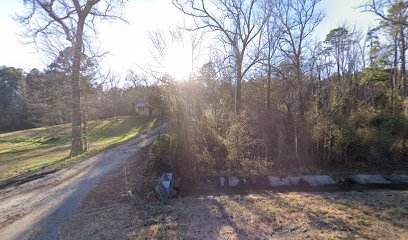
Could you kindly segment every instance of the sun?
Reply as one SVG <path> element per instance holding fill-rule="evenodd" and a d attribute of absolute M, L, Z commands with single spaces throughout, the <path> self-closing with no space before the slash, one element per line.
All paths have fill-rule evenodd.
<path fill-rule="evenodd" d="M 188 78 L 191 73 L 192 69 L 191 56 L 191 51 L 183 47 L 179 46 L 172 46 L 168 51 L 166 55 L 165 63 L 164 68 L 165 66 L 165 71 L 178 80 L 184 80 Z"/>

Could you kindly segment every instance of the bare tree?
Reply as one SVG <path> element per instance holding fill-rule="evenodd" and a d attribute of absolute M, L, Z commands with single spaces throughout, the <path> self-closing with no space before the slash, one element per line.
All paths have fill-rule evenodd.
<path fill-rule="evenodd" d="M 74 156 L 83 152 L 83 148 L 81 132 L 81 107 L 80 78 L 80 64 L 84 49 L 88 46 L 84 40 L 91 39 L 87 32 L 90 31 L 96 34 L 96 26 L 98 19 L 122 19 L 115 14 L 116 10 L 122 6 L 122 1 L 108 0 L 88 0 L 84 1 L 76 0 L 25 0 L 24 3 L 27 9 L 26 13 L 17 17 L 18 21 L 27 27 L 28 33 L 35 41 L 39 40 L 50 45 L 54 45 L 61 44 L 72 47 L 73 55 L 71 74 L 72 104 L 72 138 L 70 155 Z"/>
<path fill-rule="evenodd" d="M 172 41 L 173 42 L 174 42 L 178 45 L 184 47 L 182 48 L 186 48 L 186 44 L 190 45 L 191 55 L 191 73 L 193 73 L 195 69 L 196 63 L 200 56 L 201 50 L 201 46 L 204 36 L 204 32 L 192 32 L 186 33 L 186 29 L 183 27 L 177 27 L 177 28 L 170 30 L 170 34 Z M 185 37 L 187 34 L 188 38 Z"/>
<path fill-rule="evenodd" d="M 279 26 L 282 28 L 283 34 L 279 46 L 280 52 L 283 56 L 283 60 L 282 67 L 286 66 L 289 71 L 285 71 L 279 70 L 279 75 L 289 83 L 293 92 L 293 99 L 287 103 L 287 115 L 288 121 L 293 127 L 294 153 L 295 159 L 299 160 L 299 152 L 301 152 L 301 144 L 306 145 L 305 140 L 299 141 L 302 129 L 299 125 L 304 122 L 306 107 L 306 102 L 305 98 L 307 93 L 307 88 L 305 82 L 303 62 L 304 63 L 307 41 L 315 29 L 324 18 L 324 13 L 318 9 L 318 3 L 322 0 L 277 0 L 274 6 L 274 14 L 276 14 Z M 297 114 L 293 116 L 292 108 L 296 109 Z"/>
<path fill-rule="evenodd" d="M 261 35 L 267 18 L 261 15 L 265 12 L 262 12 L 257 5 L 257 0 L 217 0 L 213 1 L 203 0 L 199 1 L 189 0 L 173 0 L 173 5 L 185 14 L 194 18 L 196 25 L 192 30 L 208 30 L 221 33 L 220 41 L 231 48 L 231 52 L 230 57 L 232 57 L 234 62 L 236 82 L 235 107 L 235 112 L 239 113 L 242 107 L 241 100 L 241 86 L 243 78 L 260 59 L 260 47 Z"/>
<path fill-rule="evenodd" d="M 269 1 L 266 1 L 264 8 L 265 11 L 267 11 L 265 15 L 269 17 L 265 25 L 265 32 L 263 35 L 264 46 L 263 55 L 263 62 L 266 67 L 267 75 L 267 111 L 269 115 L 271 108 L 271 92 L 272 74 L 275 63 L 274 62 L 278 48 L 279 43 L 281 39 L 283 32 L 281 28 L 279 27 L 276 16 L 275 14 L 270 14 L 273 7 Z"/>
<path fill-rule="evenodd" d="M 205 33 L 193 32 L 186 32 L 186 29 L 183 27 L 174 27 L 176 28 L 171 28 L 167 31 L 162 30 L 158 29 L 154 31 L 149 31 L 148 36 L 151 44 L 150 53 L 152 61 L 148 62 L 147 67 L 139 67 L 142 71 L 155 79 L 159 81 L 164 82 L 176 76 L 169 78 L 163 77 L 167 75 L 171 73 L 166 72 L 166 68 L 165 64 L 169 56 L 169 52 L 175 47 L 177 48 L 181 48 L 191 53 L 190 57 L 190 77 L 196 69 L 197 62 L 201 56 L 201 46 L 203 39 Z"/>
<path fill-rule="evenodd" d="M 283 30 L 283 37 L 280 45 L 280 49 L 284 56 L 291 61 L 295 69 L 296 77 L 298 104 L 299 113 L 302 119 L 304 116 L 305 108 L 302 94 L 300 90 L 302 86 L 303 77 L 302 66 L 302 60 L 307 42 L 306 41 L 310 36 L 314 30 L 324 18 L 324 13 L 318 10 L 317 4 L 322 0 L 278 0 L 276 6 L 275 13 Z"/>

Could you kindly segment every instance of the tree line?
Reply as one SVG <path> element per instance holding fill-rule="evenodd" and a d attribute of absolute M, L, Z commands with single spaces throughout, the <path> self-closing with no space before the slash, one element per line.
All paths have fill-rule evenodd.
<path fill-rule="evenodd" d="M 329 31 L 323 40 L 315 41 L 312 37 L 325 15 L 319 6 L 320 0 L 278 0 L 274 1 L 248 0 L 231 1 L 227 0 L 206 1 L 174 0 L 173 4 L 184 14 L 194 20 L 188 30 L 209 32 L 218 43 L 211 60 L 185 82 L 181 83 L 170 79 L 163 80 L 163 87 L 167 102 L 169 118 L 172 128 L 156 145 L 157 158 L 175 170 L 193 176 L 205 176 L 230 172 L 246 175 L 253 172 L 284 171 L 320 169 L 382 169 L 407 167 L 408 149 L 408 109 L 406 69 L 406 37 L 408 6 L 404 0 L 371 0 L 362 5 L 360 9 L 374 14 L 379 17 L 378 25 L 364 33 L 352 25 L 343 24 Z"/>
<path fill-rule="evenodd" d="M 12 129 L 44 124 L 48 121 L 72 122 L 72 141 L 71 156 L 86 150 L 83 130 L 86 119 L 131 114 L 130 106 L 135 99 L 155 103 L 164 109 L 170 129 L 155 145 L 153 155 L 174 171 L 194 176 L 235 172 L 242 174 L 257 172 L 325 168 L 377 168 L 406 166 L 408 143 L 406 55 L 407 3 L 401 0 L 367 0 L 360 10 L 375 14 L 379 20 L 374 28 L 365 33 L 350 25 L 344 24 L 333 29 L 320 41 L 312 39 L 325 15 L 320 6 L 321 0 L 215 0 L 209 1 L 173 0 L 173 5 L 192 22 L 191 26 L 179 26 L 191 33 L 192 66 L 196 66 L 201 40 L 210 40 L 208 61 L 198 69 L 193 69 L 187 81 L 179 81 L 167 73 L 146 69 L 145 73 L 154 77 L 157 83 L 150 85 L 146 78 L 132 72 L 126 77 L 128 86 L 119 88 L 116 75 L 110 75 L 95 82 L 94 57 L 91 46 L 94 39 L 88 34 L 97 27 L 98 19 L 121 19 L 111 10 L 123 5 L 121 1 L 47 1 L 27 0 L 29 13 L 20 17 L 19 21 L 27 26 L 28 33 L 35 39 L 39 39 L 48 51 L 63 45 L 56 60 L 42 72 L 35 70 L 25 73 L 17 69 L 2 67 L 0 79 L 17 79 L 12 81 L 2 80 L 2 125 Z M 162 34 L 149 34 L 156 52 L 155 59 L 159 63 L 165 55 L 167 43 Z M 171 41 L 180 43 L 187 32 L 171 32 Z M 59 44 L 61 39 L 67 39 L 63 44 Z"/>
<path fill-rule="evenodd" d="M 12 131 L 36 127 L 69 123 L 72 119 L 72 110 L 70 78 L 71 77 L 72 53 L 71 49 L 67 48 L 59 54 L 57 58 L 43 70 L 33 69 L 27 72 L 17 68 L 4 66 L 0 67 L 0 131 Z M 91 120 L 123 116 L 135 115 L 135 104 L 143 102 L 150 102 L 154 105 L 158 101 L 154 97 L 157 86 L 148 82 L 146 78 L 131 72 L 124 78 L 124 84 L 120 84 L 120 76 L 108 73 L 102 76 L 98 73 L 97 65 L 94 60 L 83 54 L 81 59 L 80 78 L 81 108 L 82 119 L 81 126 L 82 132 L 86 132 L 86 122 Z"/>

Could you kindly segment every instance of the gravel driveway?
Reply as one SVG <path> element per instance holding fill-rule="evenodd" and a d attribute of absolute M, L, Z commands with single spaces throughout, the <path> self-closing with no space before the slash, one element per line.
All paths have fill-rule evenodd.
<path fill-rule="evenodd" d="M 116 169 L 120 166 L 141 148 L 147 145 L 159 135 L 157 134 L 165 129 L 166 125 L 162 125 L 152 131 L 128 142 L 104 151 L 84 161 L 40 179 L 35 180 L 19 186 L 0 191 L 0 239 L 59 239 L 59 231 L 64 222 L 69 219 L 80 203 L 83 198 L 95 187 L 100 179 L 105 175 Z"/>

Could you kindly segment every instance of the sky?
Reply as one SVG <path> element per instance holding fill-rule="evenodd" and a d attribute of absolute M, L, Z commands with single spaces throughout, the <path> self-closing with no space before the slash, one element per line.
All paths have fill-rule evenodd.
<path fill-rule="evenodd" d="M 172 5 L 171 0 L 131 0 L 126 5 L 123 16 L 128 22 L 107 22 L 100 24 L 96 48 L 108 51 L 101 64 L 105 71 L 109 70 L 123 76 L 131 69 L 139 72 L 141 67 L 145 67 L 153 61 L 151 56 L 152 46 L 148 36 L 149 31 L 166 30 L 173 28 L 186 18 Z M 28 71 L 33 68 L 43 69 L 51 61 L 41 51 L 37 50 L 35 44 L 23 44 L 24 38 L 21 34 L 24 29 L 12 19 L 13 15 L 23 12 L 23 0 L 0 0 L 0 65 L 13 66 Z M 320 7 L 326 12 L 326 17 L 316 30 L 314 38 L 321 41 L 330 30 L 345 22 L 356 25 L 360 30 L 366 31 L 369 26 L 375 25 L 375 17 L 368 13 L 362 13 L 357 7 L 365 0 L 322 0 Z M 191 52 L 184 50 L 179 47 L 172 47 L 165 61 L 164 68 L 169 72 L 180 77 L 185 76 L 191 68 Z"/>

